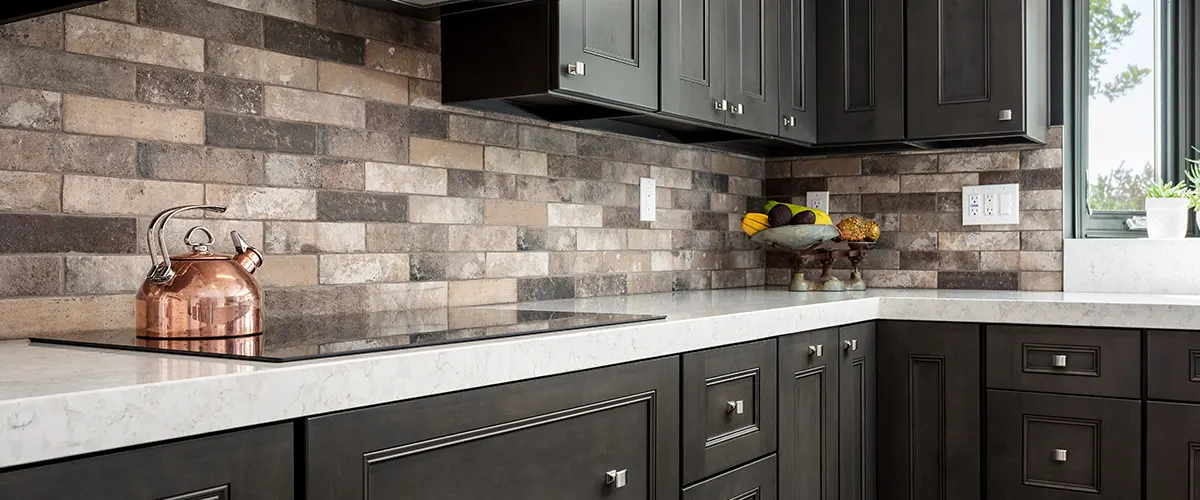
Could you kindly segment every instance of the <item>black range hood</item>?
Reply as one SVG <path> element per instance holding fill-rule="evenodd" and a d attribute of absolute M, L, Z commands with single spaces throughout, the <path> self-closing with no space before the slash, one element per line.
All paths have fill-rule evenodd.
<path fill-rule="evenodd" d="M 0 24 L 6 24 L 22 20 L 102 2 L 102 0 L 72 1 L 61 1 L 14 2 L 5 2 L 0 5 Z"/>

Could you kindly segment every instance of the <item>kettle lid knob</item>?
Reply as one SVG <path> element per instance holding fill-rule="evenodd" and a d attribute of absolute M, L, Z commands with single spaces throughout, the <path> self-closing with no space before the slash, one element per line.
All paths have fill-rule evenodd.
<path fill-rule="evenodd" d="M 184 242 L 191 247 L 192 251 L 198 253 L 210 253 L 210 246 L 216 241 L 210 230 L 202 226 L 197 226 L 190 229 L 185 235 Z M 206 240 L 203 241 L 193 239 L 197 232 L 202 232 Z"/>

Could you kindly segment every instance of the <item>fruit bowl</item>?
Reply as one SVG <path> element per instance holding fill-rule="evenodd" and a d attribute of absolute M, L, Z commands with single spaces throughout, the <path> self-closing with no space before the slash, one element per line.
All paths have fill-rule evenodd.
<path fill-rule="evenodd" d="M 824 243 L 839 237 L 840 233 L 837 228 L 831 225 L 794 225 L 772 228 L 760 231 L 754 234 L 750 239 L 761 245 L 788 250 L 796 251 L 813 249 Z"/>
<path fill-rule="evenodd" d="M 762 230 L 751 236 L 750 240 L 765 247 L 789 252 L 793 254 L 792 278 L 789 287 L 789 291 L 861 291 L 866 289 L 859 266 L 867 251 L 875 246 L 875 242 L 859 241 L 850 242 L 840 240 L 841 233 L 834 225 L 814 225 L 785 226 Z M 833 266 L 839 258 L 847 258 L 853 266 L 851 277 L 846 281 L 831 275 Z M 822 276 L 812 280 L 805 278 L 804 273 L 806 266 L 811 262 L 820 262 L 822 266 Z"/>

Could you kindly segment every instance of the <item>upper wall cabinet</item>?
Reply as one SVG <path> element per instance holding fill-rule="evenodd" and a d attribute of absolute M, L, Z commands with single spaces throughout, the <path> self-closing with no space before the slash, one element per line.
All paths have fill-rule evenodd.
<path fill-rule="evenodd" d="M 895 142 L 904 139 L 904 17 L 903 2 L 895 0 L 822 0 L 817 7 L 817 22 L 819 119 L 818 140 L 823 144 Z"/>
<path fill-rule="evenodd" d="M 1045 0 L 907 0 L 907 70 L 908 84 L 907 136 L 911 140 L 1018 138 L 1044 142 L 1046 133 L 1048 89 L 1047 70 L 1048 8 Z"/>
<path fill-rule="evenodd" d="M 442 18 L 443 101 L 479 108 L 535 116 L 553 121 L 611 117 L 656 111 L 659 106 L 659 6 L 657 0 L 537 0 L 445 14 Z"/>
<path fill-rule="evenodd" d="M 808 144 L 817 142 L 816 55 L 816 22 L 815 18 L 816 0 L 780 0 L 780 36 L 779 83 L 780 137 Z"/>
<path fill-rule="evenodd" d="M 731 128 L 775 135 L 780 131 L 779 104 L 777 96 L 779 36 L 778 12 L 780 0 L 662 0 L 663 20 L 662 111 L 670 115 L 701 120 Z"/>

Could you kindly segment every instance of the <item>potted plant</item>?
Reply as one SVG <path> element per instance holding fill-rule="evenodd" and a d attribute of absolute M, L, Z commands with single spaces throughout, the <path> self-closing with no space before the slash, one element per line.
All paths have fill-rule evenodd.
<path fill-rule="evenodd" d="M 1197 219 L 1196 223 L 1199 230 L 1200 228 L 1200 160 L 1184 157 L 1184 161 L 1191 165 L 1185 169 L 1185 176 L 1191 184 L 1192 188 L 1189 194 L 1189 207 L 1197 212 Z M 1193 151 L 1200 153 L 1200 149 L 1192 146 Z"/>
<path fill-rule="evenodd" d="M 1188 207 L 1196 201 L 1195 193 L 1182 181 L 1177 184 L 1167 182 L 1159 183 L 1152 183 L 1147 186 L 1147 197 L 1145 201 L 1146 207 L 1148 237 L 1153 238 L 1182 238 L 1186 235 L 1188 215 Z"/>

